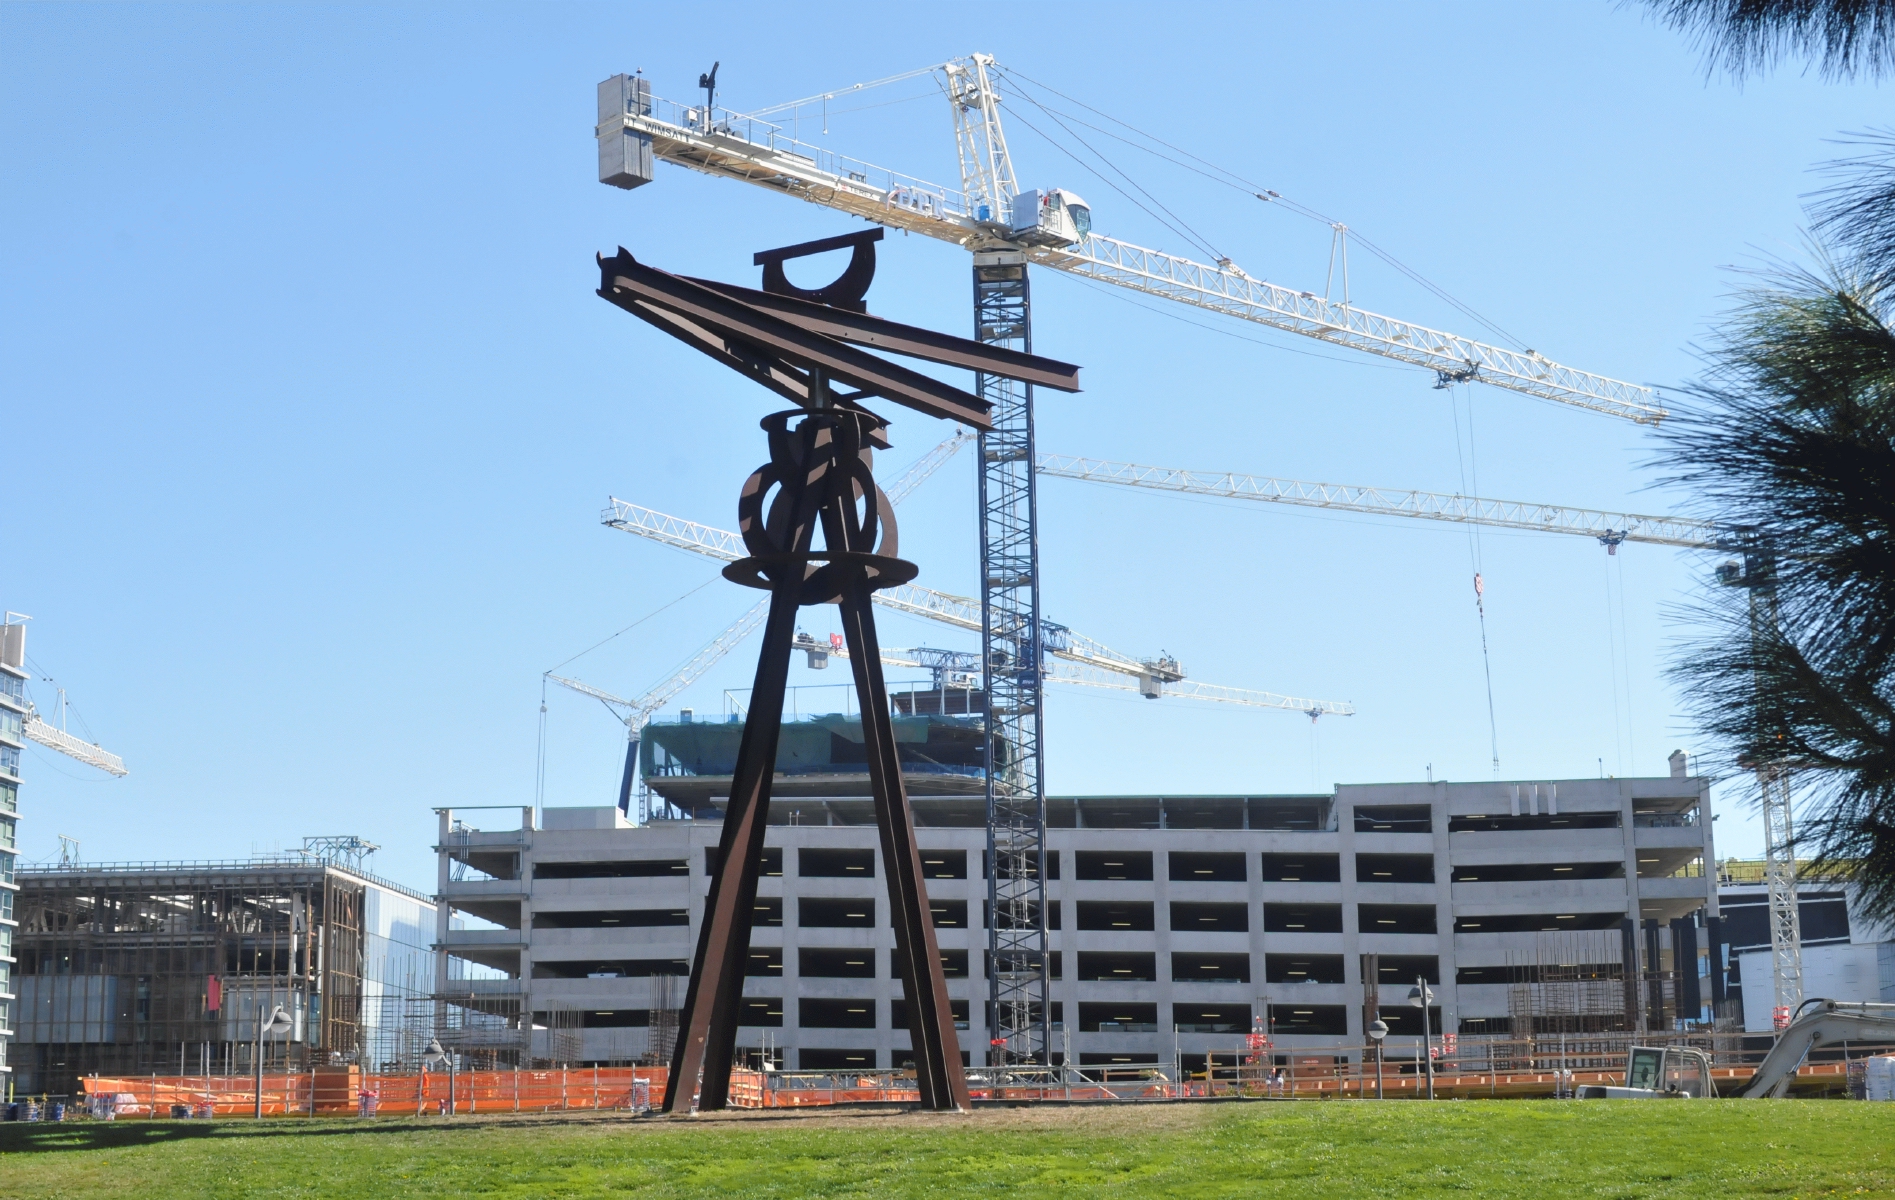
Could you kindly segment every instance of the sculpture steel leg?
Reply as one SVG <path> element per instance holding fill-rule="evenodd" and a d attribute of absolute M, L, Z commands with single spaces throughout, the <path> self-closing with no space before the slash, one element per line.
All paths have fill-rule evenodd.
<path fill-rule="evenodd" d="M 718 850 L 719 869 L 711 884 L 662 1108 L 666 1114 L 690 1112 L 694 1090 L 701 1110 L 721 1109 L 726 1104 L 752 926 L 757 886 L 801 581 L 780 582 L 774 589 Z"/>
<path fill-rule="evenodd" d="M 862 713 L 864 738 L 896 943 L 896 961 L 901 974 L 922 1107 L 969 1111 L 970 1102 L 914 830 L 913 815 L 905 792 L 867 583 L 858 581 L 842 599 L 840 610 Z"/>

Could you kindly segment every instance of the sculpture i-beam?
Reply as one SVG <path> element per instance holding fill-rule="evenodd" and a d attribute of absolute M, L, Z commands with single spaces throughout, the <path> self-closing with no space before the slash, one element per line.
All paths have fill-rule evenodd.
<path fill-rule="evenodd" d="M 921 1102 L 927 1109 L 968 1109 L 969 1099 L 893 730 L 871 602 L 872 592 L 913 580 L 918 568 L 898 557 L 898 536 L 890 505 L 871 475 L 874 448 L 887 448 L 886 421 L 860 404 L 876 397 L 986 431 L 988 404 L 971 393 L 858 348 L 864 347 L 1076 392 L 1078 367 L 869 316 L 862 300 L 873 277 L 876 230 L 758 254 L 765 291 L 680 277 L 640 263 L 621 246 L 613 258 L 599 257 L 601 297 L 799 406 L 762 419 L 771 458 L 745 481 L 739 499 L 739 529 L 749 556 L 725 568 L 726 579 L 770 592 L 770 606 L 708 896 L 663 1105 L 668 1114 L 726 1106 L 796 615 L 801 605 L 837 604 L 860 702 L 867 759 Z M 827 287 L 801 292 L 787 283 L 780 264 L 786 259 L 846 246 L 854 250 L 849 270 Z"/>

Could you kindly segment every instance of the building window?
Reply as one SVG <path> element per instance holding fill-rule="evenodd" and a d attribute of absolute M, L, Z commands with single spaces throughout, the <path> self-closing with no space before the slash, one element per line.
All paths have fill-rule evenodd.
<path fill-rule="evenodd" d="M 1356 859 L 1356 880 L 1362 883 L 1435 883 L 1435 866 L 1433 855 L 1401 854 L 1357 854 Z"/>
<path fill-rule="evenodd" d="M 930 911 L 933 925 L 937 928 L 966 928 L 968 923 L 968 902 L 964 900 L 949 900 L 929 899 Z"/>
<path fill-rule="evenodd" d="M 1339 856 L 1335 854 L 1286 854 L 1266 853 L 1261 856 L 1263 882 L 1340 882 Z"/>
<path fill-rule="evenodd" d="M 875 852 L 871 849 L 839 848 L 801 848 L 798 853 L 798 872 L 800 877 L 833 878 L 873 878 L 875 874 Z"/>
<path fill-rule="evenodd" d="M 14 884 L 17 854 L 0 850 L 0 883 Z M 11 892 L 6 893 L 9 909 L 11 905 Z M 5 914 L 10 918 L 12 913 Z"/>
<path fill-rule="evenodd" d="M 970 1028 L 971 1001 L 964 999 L 950 999 L 951 1017 L 956 1030 L 966 1030 Z M 905 999 L 898 998 L 891 1001 L 889 1029 L 906 1031 L 909 1027 L 908 1007 Z"/>
<path fill-rule="evenodd" d="M 23 737 L 23 719 L 20 714 L 10 709 L 0 708 L 0 733 L 18 740 Z"/>
<path fill-rule="evenodd" d="M 1081 880 L 1108 881 L 1148 881 L 1153 879 L 1152 853 L 1148 852 L 1096 852 L 1080 851 L 1075 853 L 1075 865 L 1076 877 Z"/>
<path fill-rule="evenodd" d="M 591 861 L 579 862 L 535 862 L 533 870 L 536 880 L 617 878 L 688 875 L 688 862 L 683 859 L 664 860 Z"/>
<path fill-rule="evenodd" d="M 1146 982 L 1156 980 L 1155 954 L 1150 952 L 1128 952 L 1122 953 L 1081 951 L 1078 955 L 1078 977 L 1081 981 Z"/>
<path fill-rule="evenodd" d="M 1456 866 L 1451 875 L 1455 883 L 1564 881 L 1624 878 L 1624 863 L 1621 859 L 1612 861 L 1497 864 Z"/>
<path fill-rule="evenodd" d="M 1153 1003 L 1125 1003 L 1081 1002 L 1079 1006 L 1079 1030 L 1086 1033 L 1113 1032 L 1157 1032 L 1157 1005 Z"/>
<path fill-rule="evenodd" d="M 1225 982 L 1248 983 L 1250 979 L 1250 959 L 1248 954 L 1225 954 L 1173 952 L 1172 957 L 1172 979 L 1174 983 L 1191 982 Z"/>
<path fill-rule="evenodd" d="M 874 978 L 876 974 L 876 951 L 871 948 L 824 948 L 810 947 L 799 949 L 799 973 L 806 977 L 855 978 Z M 778 951 L 778 973 L 780 974 L 780 951 Z"/>
<path fill-rule="evenodd" d="M 1177 1004 L 1172 1007 L 1173 1022 L 1178 1033 L 1250 1033 L 1252 1026 L 1251 1005 L 1243 1004 L 1210 1006 Z"/>
<path fill-rule="evenodd" d="M 0 694 L 4 694 L 17 700 L 24 699 L 24 680 L 0 670 Z"/>
<path fill-rule="evenodd" d="M 1474 832 L 1522 832 L 1555 830 L 1620 828 L 1621 815 L 1618 811 L 1607 812 L 1587 812 L 1556 815 L 1491 815 L 1477 814 L 1453 817 L 1449 821 L 1449 833 Z"/>
<path fill-rule="evenodd" d="M 20 751 L 17 747 L 0 745 L 0 773 L 5 773 L 17 779 L 19 775 Z"/>
<path fill-rule="evenodd" d="M 1321 955 L 1265 954 L 1266 981 L 1273 983 L 1313 983 L 1340 984 L 1345 982 L 1344 956 L 1340 955 Z"/>
<path fill-rule="evenodd" d="M 780 877 L 783 873 L 783 852 L 781 847 L 765 846 L 761 852 L 759 873 L 761 877 Z M 704 874 L 708 876 L 717 875 L 719 849 L 715 847 L 707 847 L 704 852 L 705 860 Z"/>
<path fill-rule="evenodd" d="M 854 899 L 838 898 L 800 897 L 798 904 L 798 924 L 807 928 L 872 928 L 875 924 L 875 901 L 871 898 Z"/>
<path fill-rule="evenodd" d="M 876 1029 L 875 1009 L 877 1005 L 873 999 L 843 999 L 801 998 L 798 1007 L 798 1026 L 802 1028 L 853 1028 Z"/>
<path fill-rule="evenodd" d="M 1441 983 L 1438 957 L 1433 955 L 1399 955 L 1379 954 L 1377 958 L 1378 982 L 1384 985 L 1412 985 L 1418 977 L 1424 977 L 1430 985 Z M 1457 976 L 1457 983 L 1466 982 Z"/>
<path fill-rule="evenodd" d="M 11 817 L 0 817 L 0 847 L 11 849 L 17 846 L 17 821 Z"/>
<path fill-rule="evenodd" d="M 1154 929 L 1154 903 L 1146 902 L 1080 901 L 1077 905 L 1077 929 L 1082 930 L 1109 931 L 1150 931 Z"/>
<path fill-rule="evenodd" d="M 967 879 L 967 854 L 965 850 L 934 850 L 922 849 L 920 853 L 923 877 L 929 879 Z"/>
<path fill-rule="evenodd" d="M 1342 910 L 1340 904 L 1299 904 L 1265 903 L 1264 909 L 1265 932 L 1300 933 L 1342 933 Z"/>
<path fill-rule="evenodd" d="M 1427 805 L 1398 805 L 1394 806 L 1359 807 L 1354 810 L 1354 830 L 1359 833 L 1381 832 L 1429 834 L 1433 831 L 1431 807 Z"/>
<path fill-rule="evenodd" d="M 877 1063 L 877 1055 L 875 1050 L 858 1050 L 803 1048 L 798 1051 L 798 1069 L 802 1071 L 856 1071 L 875 1070 Z"/>
<path fill-rule="evenodd" d="M 617 1010 L 589 1010 L 581 1013 L 581 1025 L 585 1028 L 649 1027 L 649 1010 L 637 1009 L 619 1009 Z"/>
<path fill-rule="evenodd" d="M 1174 882 L 1246 882 L 1246 861 L 1243 853 L 1229 852 L 1171 852 L 1168 856 L 1169 879 Z"/>
<path fill-rule="evenodd" d="M 688 910 L 684 909 L 594 910 L 535 911 L 532 920 L 536 928 L 601 928 L 667 926 L 685 926 L 689 924 Z"/>
<path fill-rule="evenodd" d="M 0 783 L 0 811 L 11 812 L 17 812 L 17 785 L 10 783 Z"/>
<path fill-rule="evenodd" d="M 1347 1005 L 1317 1005 L 1271 1004 L 1267 1010 L 1272 1032 L 1278 1035 L 1290 1034 L 1344 1036 L 1348 1035 Z M 1385 1020 L 1390 1010 L 1385 1008 L 1383 1013 Z"/>
<path fill-rule="evenodd" d="M 1170 929 L 1175 932 L 1247 932 L 1249 928 L 1248 919 L 1248 905 L 1241 903 L 1174 902 L 1170 903 Z"/>
<path fill-rule="evenodd" d="M 745 997 L 742 1002 L 740 1012 L 740 1024 L 745 1026 L 768 1027 L 781 1027 L 783 1023 L 783 1000 L 779 997 Z"/>
<path fill-rule="evenodd" d="M 1431 905 L 1396 905 L 1360 904 L 1357 909 L 1359 933 L 1408 934 L 1435 934 L 1437 930 L 1436 908 Z"/>
<path fill-rule="evenodd" d="M 539 979 L 638 978 L 664 975 L 689 976 L 690 962 L 684 959 L 622 959 L 546 960 L 535 958 L 531 977 Z"/>
<path fill-rule="evenodd" d="M 1510 933 L 1579 930 L 1604 930 L 1617 928 L 1624 917 L 1624 912 L 1600 913 L 1524 914 L 1487 915 L 1457 918 L 1453 926 L 1456 933 Z"/>

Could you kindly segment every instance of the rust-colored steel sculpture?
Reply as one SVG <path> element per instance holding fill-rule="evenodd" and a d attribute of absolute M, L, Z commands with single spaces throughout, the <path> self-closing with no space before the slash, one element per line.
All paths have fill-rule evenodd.
<path fill-rule="evenodd" d="M 868 767 L 922 1105 L 932 1109 L 968 1109 L 969 1099 L 894 735 L 871 602 L 872 592 L 914 579 L 917 567 L 899 558 L 896 527 L 888 501 L 872 477 L 873 450 L 887 447 L 886 422 L 859 403 L 877 395 L 921 412 L 987 430 L 987 404 L 970 393 L 857 348 L 861 346 L 1077 392 L 1077 367 L 869 316 L 863 301 L 874 271 L 875 230 L 759 253 L 765 291 L 672 275 L 638 262 L 626 250 L 600 260 L 602 297 L 800 406 L 763 418 L 771 460 L 750 475 L 739 497 L 739 525 L 749 556 L 724 568 L 731 581 L 771 592 L 770 606 L 720 840 L 718 870 L 711 883 L 663 1106 L 670 1113 L 726 1106 L 796 615 L 801 605 L 838 604 L 860 702 Z M 803 291 L 787 283 L 781 264 L 787 259 L 842 247 L 854 249 L 849 269 L 825 288 Z"/>

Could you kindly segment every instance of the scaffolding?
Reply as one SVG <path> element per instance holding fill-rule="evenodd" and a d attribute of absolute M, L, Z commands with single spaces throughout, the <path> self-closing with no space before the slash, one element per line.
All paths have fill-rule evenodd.
<path fill-rule="evenodd" d="M 1510 1030 L 1517 1039 L 1619 1032 L 1627 1029 L 1625 974 L 1619 934 L 1611 931 L 1539 933 L 1532 951 L 1510 951 L 1507 955 Z"/>

